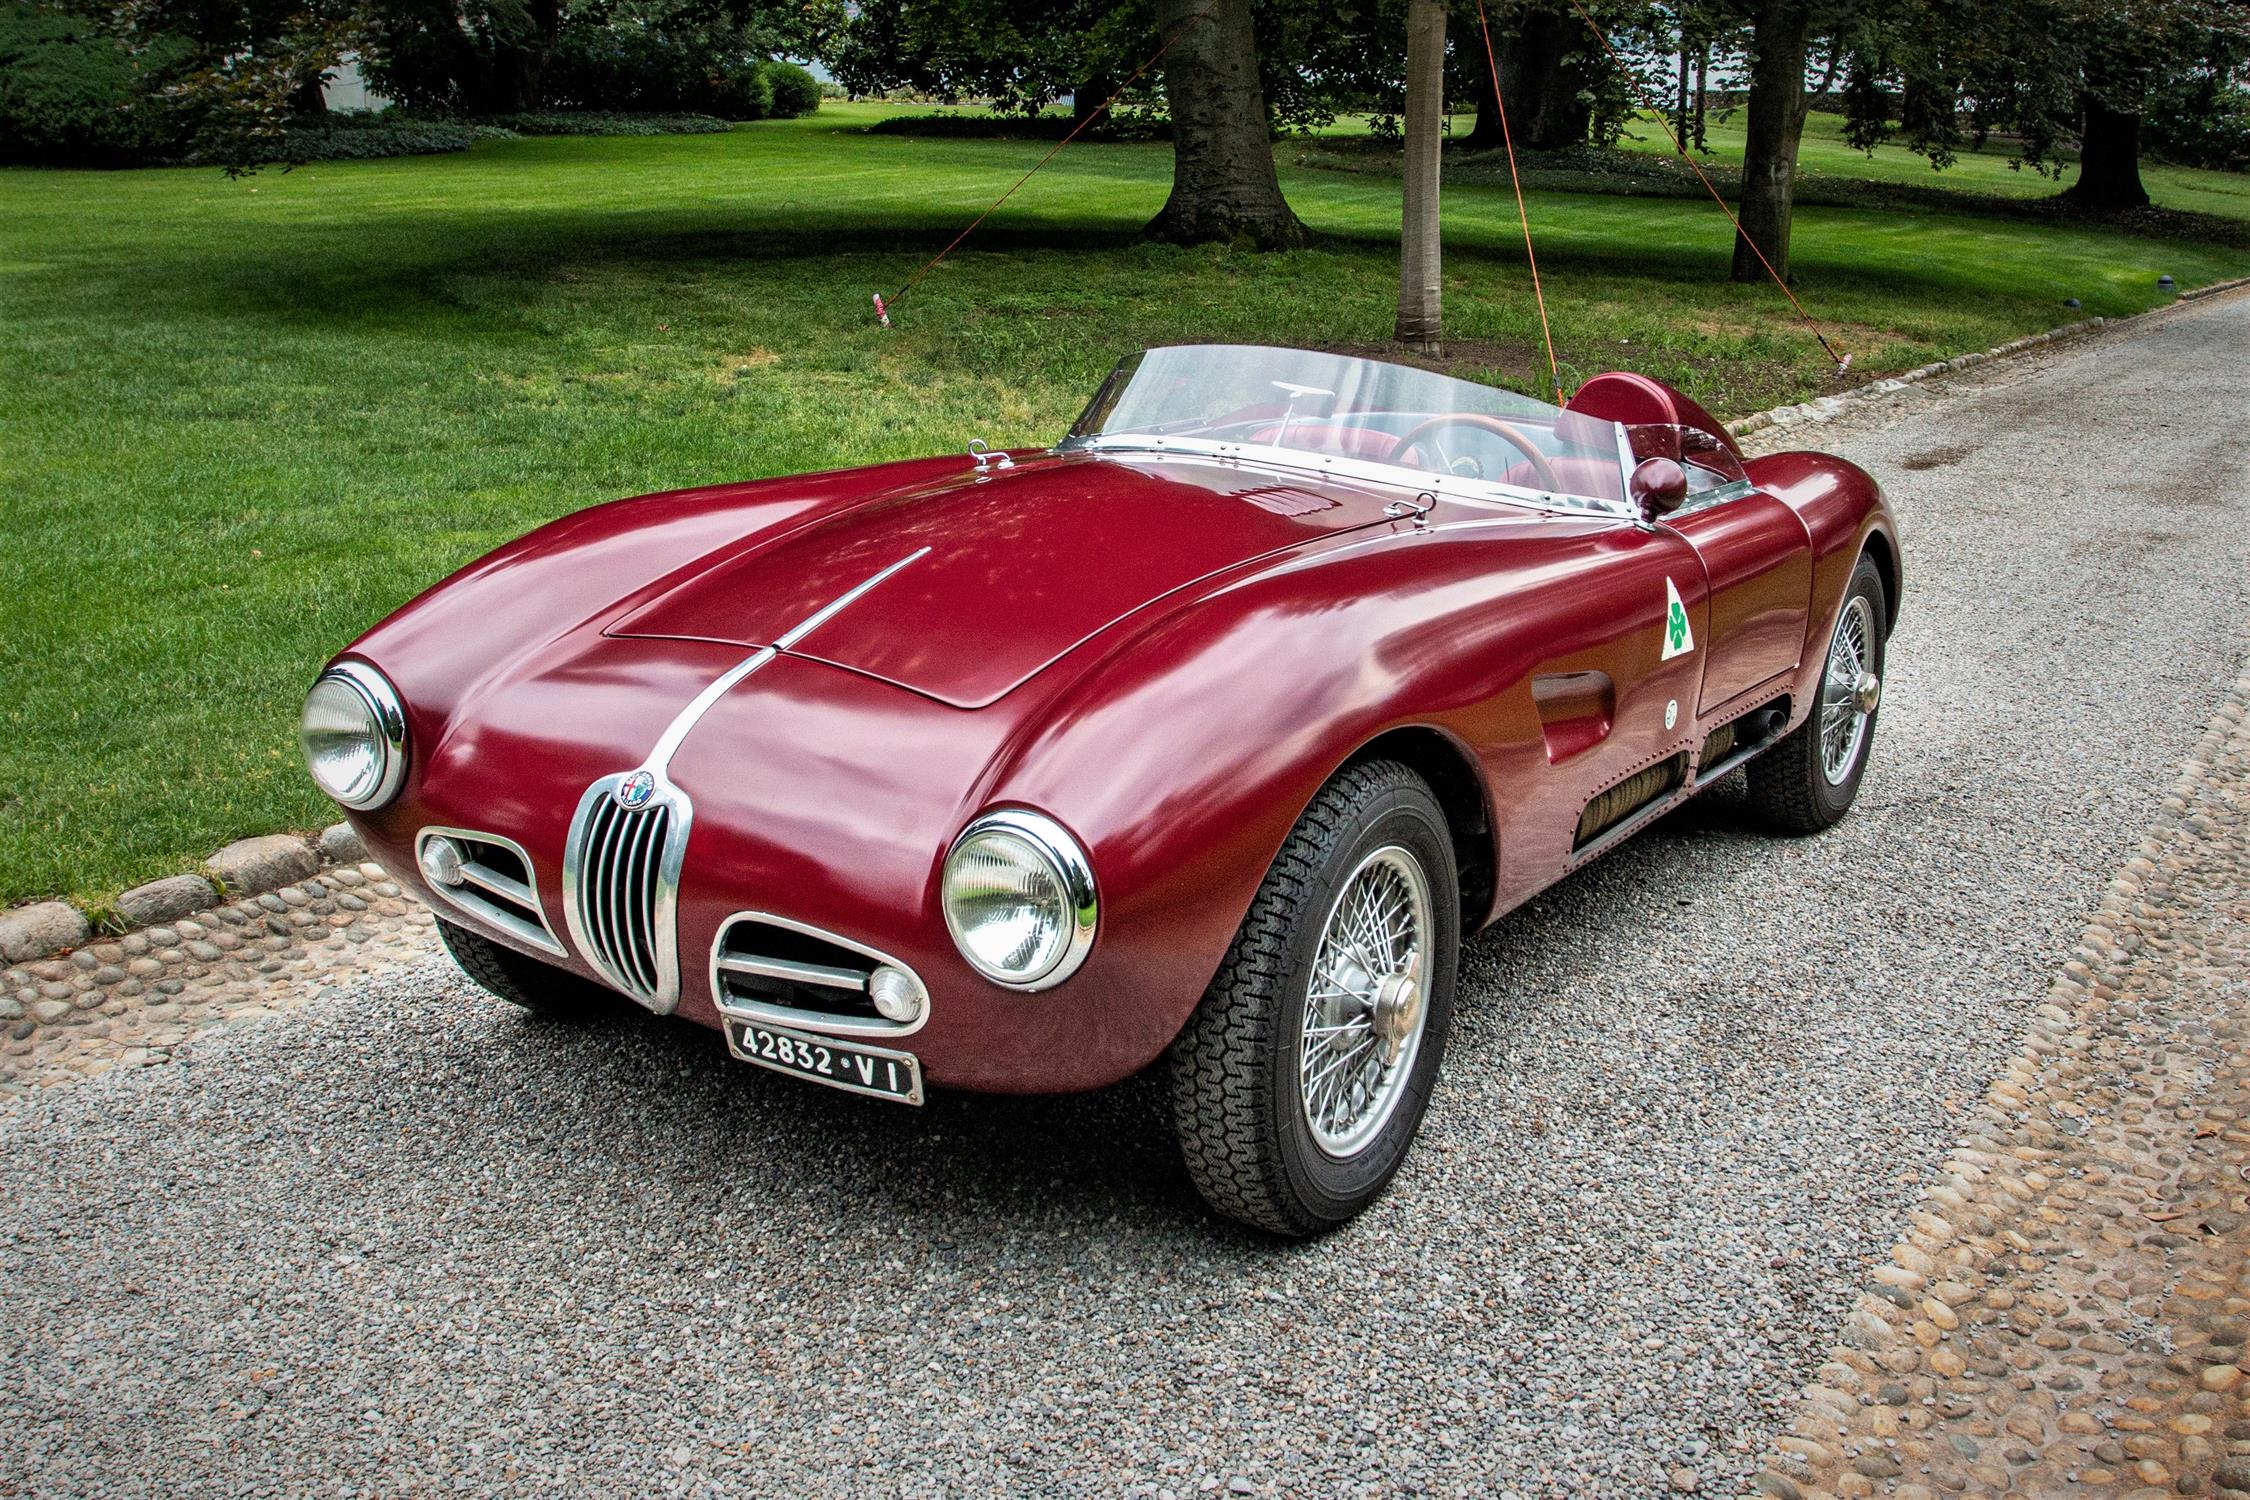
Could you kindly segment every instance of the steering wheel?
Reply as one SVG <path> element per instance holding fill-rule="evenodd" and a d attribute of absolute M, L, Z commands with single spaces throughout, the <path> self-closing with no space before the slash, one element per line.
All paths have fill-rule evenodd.
<path fill-rule="evenodd" d="M 1526 435 L 1508 423 L 1487 415 L 1472 413 L 1449 413 L 1430 418 L 1418 424 L 1405 434 L 1391 451 L 1388 462 L 1402 465 L 1408 453 L 1427 439 L 1446 471 L 1451 471 L 1453 461 L 1432 435 L 1448 427 L 1467 427 L 1496 435 L 1521 452 L 1547 490 L 1559 490 L 1561 486 L 1547 458 Z"/>

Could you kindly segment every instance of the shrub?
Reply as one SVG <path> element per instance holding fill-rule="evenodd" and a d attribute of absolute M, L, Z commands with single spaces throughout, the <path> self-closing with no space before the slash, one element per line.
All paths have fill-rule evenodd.
<path fill-rule="evenodd" d="M 647 136 L 665 134 L 723 133 L 732 127 L 726 120 L 700 114 L 638 114 L 586 110 L 580 111 L 539 111 L 489 117 L 479 123 L 526 136 Z"/>
<path fill-rule="evenodd" d="M 468 148 L 479 137 L 475 127 L 459 122 L 381 115 L 340 114 L 293 124 L 264 159 L 276 162 L 299 162 L 385 158 L 453 152 Z"/>
<path fill-rule="evenodd" d="M 767 64 L 727 22 L 716 22 L 701 27 L 608 21 L 566 27 L 540 79 L 540 94 L 549 109 L 710 115 L 732 120 L 763 119 L 773 110 Z"/>
<path fill-rule="evenodd" d="M 732 121 L 750 121 L 766 119 L 774 114 L 774 92 L 765 69 L 759 66 L 747 66 L 734 69 L 713 81 L 709 108 L 715 113 Z"/>
<path fill-rule="evenodd" d="M 161 157 L 184 140 L 184 124 L 162 99 L 159 89 L 187 65 L 188 44 L 176 40 L 152 48 L 137 57 L 90 18 L 18 4 L 0 5 L 0 161 L 51 165 L 120 166 Z"/>
<path fill-rule="evenodd" d="M 2191 79 L 2161 87 L 2144 117 L 2146 150 L 2165 161 L 2220 170 L 2237 170 L 2250 165 L 2250 91 L 2208 79 Z"/>
<path fill-rule="evenodd" d="M 980 111 L 886 116 L 864 127 L 865 133 L 972 139 L 1060 140 L 1074 129 L 1074 120 L 1068 113 L 1046 113 L 1035 116 L 1003 115 Z M 1168 119 L 1139 113 L 1104 116 L 1078 138 L 1117 141 L 1144 141 L 1169 140 L 1171 132 Z"/>
<path fill-rule="evenodd" d="M 807 69 L 792 63 L 777 60 L 766 64 L 761 71 L 771 93 L 771 115 L 775 118 L 796 118 L 812 114 L 818 109 L 822 96 L 822 86 Z"/>

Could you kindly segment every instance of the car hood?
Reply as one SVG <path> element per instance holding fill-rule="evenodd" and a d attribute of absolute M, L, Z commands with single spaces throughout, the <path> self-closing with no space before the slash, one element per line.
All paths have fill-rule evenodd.
<path fill-rule="evenodd" d="M 715 641 L 750 648 L 769 646 L 871 577 L 913 559 L 789 646 L 791 653 L 870 675 L 961 708 L 989 705 L 1119 618 L 1213 574 L 1332 534 L 1385 521 L 1383 493 L 1311 481 L 1297 482 L 1218 463 L 1143 455 L 1039 456 L 902 490 L 700 560 L 663 592 L 608 626 L 607 635 Z"/>

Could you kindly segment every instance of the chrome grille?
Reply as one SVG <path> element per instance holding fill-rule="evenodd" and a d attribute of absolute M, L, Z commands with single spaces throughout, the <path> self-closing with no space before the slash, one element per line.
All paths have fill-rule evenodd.
<path fill-rule="evenodd" d="M 580 952 L 609 982 L 652 1010 L 667 1014 L 677 1006 L 679 989 L 675 934 L 675 898 L 689 815 L 687 799 L 675 789 L 662 785 L 643 807 L 629 809 L 618 803 L 614 790 L 628 778 L 622 775 L 603 778 L 588 789 L 573 820 L 564 872 L 566 916 Z"/>

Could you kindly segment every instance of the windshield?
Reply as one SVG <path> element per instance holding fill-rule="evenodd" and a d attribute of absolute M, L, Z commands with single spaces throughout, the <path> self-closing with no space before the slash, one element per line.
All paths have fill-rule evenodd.
<path fill-rule="evenodd" d="M 1530 397 L 1420 369 L 1361 358 L 1263 346 L 1204 345 L 1156 348 L 1129 357 L 1116 368 L 1062 445 L 1064 449 L 1139 449 L 1251 459 L 1425 489 L 1459 497 L 1571 504 L 1608 511 L 1626 510 L 1623 433 L 1613 423 L 1560 409 Z"/>

